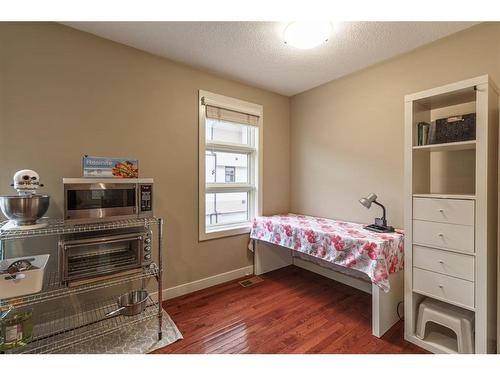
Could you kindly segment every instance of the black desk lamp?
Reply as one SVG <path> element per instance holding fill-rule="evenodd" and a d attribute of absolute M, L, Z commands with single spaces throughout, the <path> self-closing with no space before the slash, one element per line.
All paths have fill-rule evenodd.
<path fill-rule="evenodd" d="M 394 232 L 394 228 L 391 226 L 387 226 L 386 215 L 386 210 L 383 205 L 376 201 L 378 195 L 371 193 L 365 198 L 361 198 L 359 201 L 363 206 L 369 209 L 373 203 L 381 207 L 383 211 L 382 218 L 375 218 L 375 223 L 367 226 L 364 228 L 372 231 L 382 233 L 387 233 Z"/>

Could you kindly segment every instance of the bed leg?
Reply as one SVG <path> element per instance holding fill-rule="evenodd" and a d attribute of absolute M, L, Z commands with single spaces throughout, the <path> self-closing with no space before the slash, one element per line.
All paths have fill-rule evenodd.
<path fill-rule="evenodd" d="M 255 275 L 259 275 L 293 264 L 292 250 L 285 248 L 262 242 L 256 241 L 254 251 L 254 271 Z"/>
<path fill-rule="evenodd" d="M 388 294 L 372 283 L 372 334 L 379 338 L 389 330 L 399 319 L 397 312 L 398 303 L 404 300 L 404 270 L 390 275 L 389 274 L 390 290 Z"/>

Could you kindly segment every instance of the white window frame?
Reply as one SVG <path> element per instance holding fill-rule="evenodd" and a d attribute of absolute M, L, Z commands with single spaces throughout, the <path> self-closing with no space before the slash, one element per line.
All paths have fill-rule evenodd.
<path fill-rule="evenodd" d="M 200 241 L 249 233 L 251 228 L 251 220 L 253 216 L 258 216 L 262 214 L 262 171 L 263 159 L 262 155 L 263 145 L 263 106 L 199 89 L 199 190 L 199 237 Z M 209 141 L 210 148 L 219 151 L 245 152 L 250 153 L 250 175 L 248 184 L 228 183 L 212 183 L 207 185 L 205 179 L 205 153 L 207 144 L 206 139 L 206 105 L 211 105 L 217 107 L 258 116 L 257 137 L 256 144 L 251 146 L 245 146 L 227 143 Z M 206 229 L 205 216 L 206 204 L 205 199 L 206 193 L 215 192 L 244 192 L 249 191 L 249 211 L 250 221 L 220 225 L 210 230 Z"/>

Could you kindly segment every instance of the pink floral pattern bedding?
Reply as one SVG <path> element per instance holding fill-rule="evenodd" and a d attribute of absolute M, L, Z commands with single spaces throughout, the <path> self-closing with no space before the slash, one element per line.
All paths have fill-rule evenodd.
<path fill-rule="evenodd" d="M 404 235 L 400 233 L 378 233 L 366 230 L 362 224 L 341 221 L 323 218 L 292 214 L 286 214 L 267 217 L 254 217 L 250 239 L 265 241 L 316 257 L 340 266 L 358 270 L 367 275 L 371 281 L 385 291 L 390 289 L 388 278 L 390 273 L 398 272 L 404 268 Z M 252 249 L 251 242 L 248 247 Z"/>

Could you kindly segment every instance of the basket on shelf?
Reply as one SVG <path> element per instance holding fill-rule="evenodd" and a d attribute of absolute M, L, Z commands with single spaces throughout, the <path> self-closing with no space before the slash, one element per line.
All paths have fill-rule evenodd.
<path fill-rule="evenodd" d="M 430 143 L 448 143 L 475 140 L 476 138 L 476 113 L 470 113 L 468 114 L 439 119 L 435 120 L 435 135 L 431 129 Z"/>

